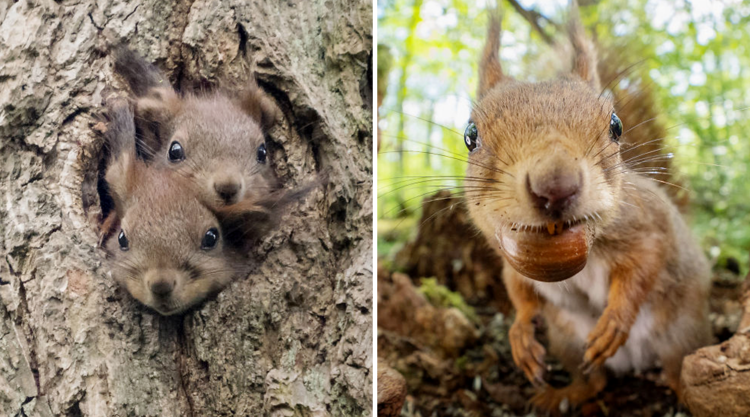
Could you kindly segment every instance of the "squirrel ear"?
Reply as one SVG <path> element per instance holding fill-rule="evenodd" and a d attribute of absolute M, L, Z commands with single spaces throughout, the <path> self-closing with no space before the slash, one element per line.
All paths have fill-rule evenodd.
<path fill-rule="evenodd" d="M 239 104 L 243 111 L 259 123 L 262 129 L 269 129 L 275 125 L 280 116 L 280 111 L 273 100 L 258 86 L 256 81 L 253 78 L 248 84 L 244 91 L 239 95 Z"/>
<path fill-rule="evenodd" d="M 573 50 L 573 59 L 572 72 L 579 76 L 596 90 L 600 89 L 600 83 L 597 68 L 597 59 L 595 47 L 586 35 L 580 19 L 578 5 L 576 0 L 571 0 L 571 7 L 568 31 Z"/>
<path fill-rule="evenodd" d="M 136 112 L 142 117 L 146 117 L 151 120 L 162 122 L 167 122 L 173 118 L 180 110 L 182 106 L 181 100 L 175 91 L 170 87 L 159 87 L 150 89 L 146 95 L 139 98 L 136 104 Z"/>
<path fill-rule="evenodd" d="M 107 114 L 109 121 L 105 135 L 106 142 L 110 152 L 110 161 L 105 175 L 105 179 L 108 185 L 110 194 L 115 202 L 115 208 L 119 218 L 122 218 L 128 200 L 137 181 L 138 165 L 143 163 L 136 159 L 134 117 L 129 103 L 124 99 L 114 99 L 107 103 L 108 110 Z"/>
<path fill-rule="evenodd" d="M 180 111 L 182 107 L 182 102 L 180 98 L 172 88 L 168 87 L 161 87 L 151 88 L 145 96 L 139 98 L 136 103 L 136 113 L 138 117 L 142 140 L 140 144 L 145 148 L 145 153 L 150 157 L 160 149 L 165 135 L 164 126 L 168 126 L 173 119 Z"/>
<path fill-rule="evenodd" d="M 138 143 L 150 157 L 161 145 L 160 137 L 161 131 L 160 127 L 171 121 L 179 111 L 181 106 L 180 98 L 170 85 L 168 79 L 152 64 L 136 53 L 121 44 L 113 47 L 114 63 L 114 69 L 127 83 L 137 99 L 136 106 L 136 111 L 139 121 L 138 125 L 142 138 Z"/>
<path fill-rule="evenodd" d="M 499 54 L 501 31 L 501 18 L 499 10 L 491 10 L 490 12 L 487 36 L 486 42 L 483 50 L 479 66 L 479 84 L 477 94 L 478 98 L 481 98 L 494 87 L 506 78 L 503 74 L 501 65 L 499 59 Z"/>
<path fill-rule="evenodd" d="M 140 97 L 145 96 L 151 88 L 169 87 L 169 82 L 158 69 L 158 68 L 133 51 L 123 44 L 113 46 L 114 66 L 115 72 L 122 76 L 128 84 L 135 96 Z"/>

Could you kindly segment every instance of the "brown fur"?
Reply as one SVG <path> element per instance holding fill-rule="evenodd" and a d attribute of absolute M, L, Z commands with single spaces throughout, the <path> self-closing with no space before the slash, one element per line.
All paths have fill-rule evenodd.
<path fill-rule="evenodd" d="M 197 198 L 193 184 L 174 171 L 152 168 L 136 157 L 133 117 L 126 101 L 110 103 L 109 117 L 111 121 L 105 134 L 111 150 L 111 160 L 105 176 L 111 194 L 115 202 L 115 212 L 104 222 L 104 232 L 110 235 L 106 245 L 113 278 L 140 302 L 165 315 L 180 313 L 220 290 L 235 276 L 246 272 L 246 260 L 222 240 L 225 233 L 216 215 Z M 200 247 L 205 234 L 211 227 L 219 230 L 219 241 L 212 250 Z M 168 281 L 174 288 L 168 296 L 157 297 L 151 289 L 151 284 Z M 128 250 L 122 250 L 118 242 L 119 231 L 124 232 L 129 244 Z"/>
<path fill-rule="evenodd" d="M 478 98 L 482 97 L 484 92 L 488 91 L 490 87 L 498 83 L 502 80 L 503 76 L 502 68 L 499 59 L 500 36 L 501 30 L 501 23 L 499 11 L 493 11 L 490 20 L 488 27 L 487 43 L 484 48 L 479 68 L 479 77 Z"/>
<path fill-rule="evenodd" d="M 637 169 L 656 179 L 682 212 L 686 212 L 689 201 L 688 194 L 680 185 L 680 181 L 672 173 L 671 160 L 661 156 L 669 133 L 661 117 L 654 90 L 654 85 L 644 73 L 642 62 L 634 58 L 640 55 L 638 50 L 621 42 L 603 45 L 598 49 L 605 55 L 599 55 L 598 72 L 603 83 L 601 88 L 608 90 L 605 94 L 612 93 L 615 104 L 615 110 L 625 126 L 625 133 L 621 139 L 622 147 L 622 158 L 626 160 L 638 160 Z M 629 82 L 620 84 L 625 78 Z"/>
<path fill-rule="evenodd" d="M 262 162 L 257 159 L 257 150 L 265 144 L 265 134 L 278 120 L 280 113 L 274 102 L 258 86 L 254 80 L 249 81 L 245 89 L 236 95 L 217 93 L 200 96 L 188 94 L 178 95 L 156 68 L 128 49 L 121 47 L 115 50 L 115 70 L 127 81 L 136 97 L 136 118 L 140 139 L 139 145 L 142 153 L 158 167 L 173 170 L 197 184 L 199 196 L 208 206 L 215 208 L 236 203 L 246 198 L 255 199 L 278 188 L 278 183 L 268 160 Z M 185 160 L 177 162 L 168 160 L 168 152 L 173 141 L 180 142 L 185 152 Z M 229 197 L 222 197 L 217 190 L 227 185 L 238 190 Z"/>
<path fill-rule="evenodd" d="M 208 205 L 215 208 L 236 203 L 246 198 L 255 199 L 270 193 L 278 188 L 277 181 L 268 161 L 264 163 L 258 162 L 256 150 L 265 143 L 264 134 L 258 122 L 249 117 L 228 98 L 221 95 L 203 97 L 190 96 L 183 98 L 179 112 L 173 116 L 165 131 L 168 138 L 154 157 L 153 165 L 159 168 L 172 170 L 197 183 L 201 199 Z M 241 184 L 241 190 L 232 201 L 225 201 L 218 196 L 215 187 L 217 183 L 230 181 Z M 186 160 L 177 163 L 171 162 L 167 157 L 169 146 L 174 141 L 179 142 L 185 150 Z"/>
<path fill-rule="evenodd" d="M 601 96 L 594 49 L 579 24 L 575 5 L 569 33 L 574 46 L 573 73 L 548 82 L 523 83 L 501 74 L 497 55 L 500 22 L 492 21 L 480 68 L 479 101 L 471 116 L 479 132 L 480 146 L 469 155 L 466 185 L 475 187 L 466 197 L 477 203 L 468 205 L 474 222 L 490 242 L 496 243 L 497 231 L 513 228 L 525 233 L 539 233 L 549 221 L 584 221 L 595 237 L 589 252 L 587 269 L 563 283 L 542 283 L 522 276 L 506 263 L 503 277 L 517 314 L 509 336 L 515 362 L 532 382 L 543 387 L 545 350 L 534 338 L 533 317 L 542 316 L 548 324 L 551 350 L 573 374 L 574 382 L 564 389 L 542 388 L 533 403 L 555 413 L 564 399 L 577 406 L 602 391 L 607 382 L 603 366 L 615 366 L 614 357 L 628 341 L 636 321 L 649 334 L 637 336 L 648 341 L 634 349 L 643 354 L 642 362 L 653 367 L 655 358 L 663 362 L 670 385 L 679 391 L 678 377 L 682 356 L 711 341 L 707 317 L 709 278 L 708 264 L 673 203 L 655 183 L 623 166 L 619 146 L 609 135 L 609 126 L 614 103 Z M 559 219 L 552 219 L 534 207 L 526 187 L 529 176 L 543 182 L 559 170 L 579 169 L 584 182 L 575 201 Z M 582 324 L 576 317 L 597 318 L 586 337 L 579 335 Z M 606 298 L 597 302 L 588 292 L 600 286 L 607 290 Z M 590 288 L 567 284 L 574 278 L 583 279 L 591 278 Z M 622 363 L 641 363 L 633 357 Z"/>
<path fill-rule="evenodd" d="M 320 174 L 306 185 L 290 191 L 281 189 L 270 164 L 270 150 L 266 149 L 267 156 L 263 159 L 259 158 L 259 150 L 265 146 L 265 132 L 274 126 L 281 115 L 273 100 L 251 79 L 240 93 L 213 93 L 199 96 L 192 94 L 179 95 L 168 83 L 158 69 L 127 48 L 121 46 L 114 49 L 115 70 L 126 80 L 135 96 L 135 126 L 128 135 L 137 137 L 138 148 L 150 167 L 174 172 L 199 200 L 217 216 L 228 233 L 225 237 L 226 243 L 244 253 L 268 231 L 275 227 L 286 207 L 326 180 L 327 174 Z M 169 159 L 169 149 L 174 142 L 178 142 L 184 151 L 184 159 L 176 161 Z M 126 184 L 134 184 L 135 180 L 122 177 L 120 181 Z M 131 154 L 123 153 L 120 158 L 130 158 Z M 123 206 L 116 201 L 116 206 Z"/>
<path fill-rule="evenodd" d="M 568 27 L 570 40 L 574 51 L 573 56 L 573 73 L 579 75 L 581 79 L 590 84 L 593 88 L 598 89 L 600 84 L 597 66 L 596 52 L 593 44 L 587 39 L 583 28 L 581 24 L 576 1 L 574 0 L 569 19 L 569 25 Z"/>
<path fill-rule="evenodd" d="M 258 123 L 262 129 L 269 129 L 275 125 L 281 113 L 274 103 L 260 88 L 254 80 L 251 80 L 246 87 L 245 90 L 238 99 L 240 108 Z"/>

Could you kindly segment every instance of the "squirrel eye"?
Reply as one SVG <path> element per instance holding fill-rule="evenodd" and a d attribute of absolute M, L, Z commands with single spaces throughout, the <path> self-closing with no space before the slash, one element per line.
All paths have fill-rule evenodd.
<path fill-rule="evenodd" d="M 465 131 L 464 137 L 466 145 L 470 152 L 475 150 L 479 146 L 478 139 L 479 141 L 477 126 L 472 122 L 470 122 Z"/>
<path fill-rule="evenodd" d="M 208 250 L 213 249 L 216 245 L 218 241 L 218 233 L 219 233 L 217 229 L 212 227 L 205 234 L 202 240 L 201 249 Z"/>
<path fill-rule="evenodd" d="M 260 163 L 264 163 L 266 162 L 267 154 L 265 143 L 260 145 L 257 151 L 257 161 Z"/>
<path fill-rule="evenodd" d="M 623 125 L 621 121 L 617 115 L 613 112 L 611 116 L 610 127 L 610 136 L 613 141 L 618 142 L 623 132 Z"/>
<path fill-rule="evenodd" d="M 129 243 L 127 238 L 124 232 L 125 231 L 121 229 L 119 234 L 118 237 L 118 242 L 121 250 L 126 252 L 129 248 Z"/>
<path fill-rule="evenodd" d="M 174 140 L 170 145 L 168 153 L 168 157 L 171 162 L 177 162 L 181 161 L 185 159 L 184 149 L 180 143 Z"/>

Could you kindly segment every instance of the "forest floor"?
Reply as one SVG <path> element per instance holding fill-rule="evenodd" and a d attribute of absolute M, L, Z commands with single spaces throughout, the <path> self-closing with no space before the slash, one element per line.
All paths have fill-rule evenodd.
<path fill-rule="evenodd" d="M 408 394 L 402 412 L 403 417 L 456 416 L 537 416 L 527 402 L 536 391 L 513 362 L 507 337 L 513 316 L 512 308 L 499 279 L 500 263 L 486 247 L 472 245 L 477 239 L 474 233 L 455 234 L 457 230 L 466 230 L 466 214 L 458 209 L 425 227 L 390 259 L 378 260 L 378 358 L 405 376 Z M 675 393 L 666 386 L 658 368 L 643 372 L 611 377 L 604 391 L 595 398 L 568 414 L 575 416 L 690 416 L 688 409 L 679 404 Z M 740 276 L 728 271 L 718 271 L 714 273 L 711 297 L 711 319 L 716 341 L 725 341 L 735 332 L 742 313 L 740 301 L 742 280 Z M 547 383 L 558 387 L 568 385 L 570 377 L 549 354 Z M 539 323 L 537 338 L 546 344 L 543 323 Z M 425 206 L 425 217 L 442 208 Z"/>

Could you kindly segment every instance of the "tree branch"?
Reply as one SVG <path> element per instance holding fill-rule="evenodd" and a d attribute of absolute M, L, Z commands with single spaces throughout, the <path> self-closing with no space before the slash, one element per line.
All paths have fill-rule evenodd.
<path fill-rule="evenodd" d="M 534 10 L 529 10 L 525 9 L 519 4 L 517 0 L 508 0 L 512 7 L 526 20 L 527 20 L 534 30 L 541 36 L 545 43 L 550 45 L 553 44 L 553 37 L 546 32 L 541 25 L 541 21 L 545 21 L 557 29 L 559 29 L 558 25 L 540 13 Z"/>

